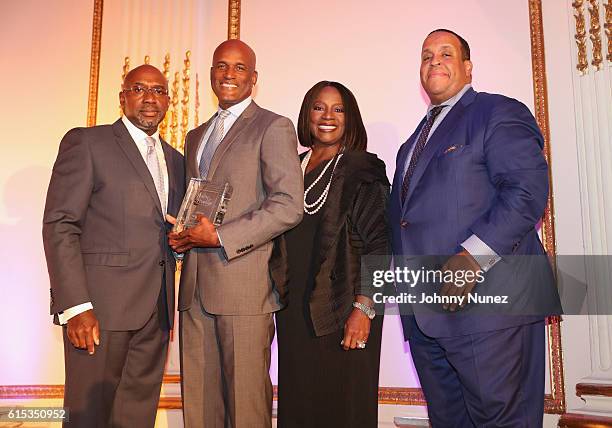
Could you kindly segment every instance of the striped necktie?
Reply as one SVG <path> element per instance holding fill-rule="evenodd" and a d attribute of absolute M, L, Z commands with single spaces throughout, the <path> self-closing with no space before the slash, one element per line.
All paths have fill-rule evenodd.
<path fill-rule="evenodd" d="M 424 150 L 430 131 L 437 116 L 446 105 L 440 105 L 442 106 L 437 106 L 431 109 L 429 116 L 419 136 L 414 148 L 410 162 L 403 179 L 401 190 L 401 201 L 404 203 L 409 187 L 411 178 L 414 173 L 416 166 L 421 155 Z"/>
<path fill-rule="evenodd" d="M 212 159 L 216 150 L 223 139 L 224 129 L 224 121 L 230 114 L 230 112 L 226 110 L 221 110 L 218 114 L 213 130 L 207 141 L 202 153 L 199 165 L 200 178 L 207 178 L 208 173 Z"/>

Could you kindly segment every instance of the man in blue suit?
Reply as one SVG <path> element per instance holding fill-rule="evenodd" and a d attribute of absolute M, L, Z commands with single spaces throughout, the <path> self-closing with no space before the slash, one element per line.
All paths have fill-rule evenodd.
<path fill-rule="evenodd" d="M 430 33 L 423 43 L 420 69 L 421 83 L 431 102 L 425 117 L 409 140 L 399 148 L 390 205 L 395 262 L 421 256 L 443 258 L 441 272 L 472 272 L 474 280 L 455 284 L 449 281 L 427 292 L 443 297 L 454 296 L 437 305 L 412 305 L 410 316 L 403 312 L 402 323 L 427 402 L 430 421 L 434 427 L 536 427 L 542 425 L 544 396 L 545 336 L 544 315 L 560 313 L 560 304 L 552 272 L 535 227 L 544 213 L 548 192 L 548 168 L 542 153 L 543 139 L 533 116 L 525 106 L 516 100 L 499 95 L 475 92 L 471 87 L 472 67 L 468 42 L 454 32 L 440 28 Z M 499 297 L 500 304 L 486 305 L 458 300 L 472 293 Z"/>

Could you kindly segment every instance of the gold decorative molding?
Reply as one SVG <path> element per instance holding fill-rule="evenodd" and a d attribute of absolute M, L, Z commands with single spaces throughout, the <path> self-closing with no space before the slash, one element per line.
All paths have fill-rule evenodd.
<path fill-rule="evenodd" d="M 240 31 L 241 9 L 241 0 L 228 0 L 228 32 L 227 39 L 240 39 Z"/>
<path fill-rule="evenodd" d="M 167 141 L 167 133 L 169 118 L 170 114 L 167 113 L 164 117 L 163 121 L 159 124 L 159 131 L 160 135 L 163 139 Z M 162 72 L 167 82 L 169 82 L 170 72 L 170 55 L 171 54 L 167 53 L 164 58 L 164 64 L 163 62 Z"/>
<path fill-rule="evenodd" d="M 184 150 L 185 138 L 188 130 L 189 118 L 189 103 L 190 97 L 189 93 L 190 85 L 190 73 L 191 63 L 190 59 L 191 51 L 187 50 L 185 54 L 182 82 L 181 116 L 181 131 L 179 143 L 179 149 L 182 153 Z"/>
<path fill-rule="evenodd" d="M 122 70 L 122 79 L 121 77 L 122 82 L 124 81 L 130 69 L 130 57 L 128 56 L 127 55 L 124 59 L 124 64 Z"/>
<path fill-rule="evenodd" d="M 378 391 L 378 400 L 379 404 L 406 405 L 426 406 L 426 401 L 421 388 L 411 388 L 389 387 L 380 387 Z"/>
<path fill-rule="evenodd" d="M 551 394 L 545 394 L 544 409 L 546 414 L 563 414 L 566 412 L 565 391 L 563 357 L 561 335 L 561 317 L 549 317 L 547 325 L 548 349 L 549 371 Z"/>
<path fill-rule="evenodd" d="M 604 24 L 607 41 L 607 55 L 606 57 L 608 61 L 612 63 L 612 0 L 609 0 L 607 4 L 604 4 L 605 12 L 605 24 Z"/>
<path fill-rule="evenodd" d="M 601 69 L 603 60 L 602 53 L 601 22 L 600 24 L 599 7 L 598 0 L 589 0 L 590 5 L 588 9 L 590 16 L 590 23 L 589 36 L 592 46 L 592 59 L 591 63 L 598 72 Z"/>
<path fill-rule="evenodd" d="M 199 76 L 197 72 L 196 74 L 195 95 L 194 123 L 194 127 L 200 126 L 199 125 L 199 109 L 200 105 L 199 90 Z"/>
<path fill-rule="evenodd" d="M 88 96 L 87 126 L 92 126 L 96 125 L 98 95 L 101 45 L 103 8 L 103 0 L 94 0 L 92 35 L 91 55 L 90 62 L 90 70 Z"/>
<path fill-rule="evenodd" d="M 170 104 L 171 108 L 169 112 L 170 116 L 170 137 L 169 142 L 171 146 L 177 148 L 178 146 L 178 116 L 179 90 L 179 72 L 175 72 L 171 90 L 171 99 Z"/>
<path fill-rule="evenodd" d="M 575 33 L 574 37 L 577 45 L 577 63 L 576 67 L 581 75 L 587 74 L 588 70 L 587 50 L 586 43 L 586 27 L 583 6 L 584 0 L 576 0 L 571 4 L 575 10 L 574 12 L 575 24 Z"/>
<path fill-rule="evenodd" d="M 122 68 L 121 84 L 122 82 L 122 85 L 130 69 L 130 58 L 131 57 L 127 56 L 124 59 L 124 64 Z M 123 111 L 121 105 L 119 105 L 119 115 L 121 116 L 123 115 Z"/>
<path fill-rule="evenodd" d="M 0 399 L 54 399 L 63 398 L 64 392 L 64 385 L 4 385 L 0 387 Z"/>
<path fill-rule="evenodd" d="M 556 271 L 556 245 L 554 223 L 554 208 L 552 183 L 552 161 L 550 151 L 550 131 L 548 113 L 547 88 L 547 84 L 544 41 L 541 8 L 541 0 L 529 0 L 530 25 L 532 68 L 532 75 L 534 98 L 535 118 L 544 138 L 544 147 L 543 152 L 549 167 L 548 171 L 549 179 L 549 191 L 546 208 L 542 221 L 542 226 L 543 244 L 550 258 L 553 265 L 553 271 Z"/>
<path fill-rule="evenodd" d="M 543 244 L 551 261 L 553 272 L 556 272 L 556 245 L 554 215 L 554 199 L 552 173 L 552 163 L 550 145 L 550 130 L 548 112 L 547 85 L 544 42 L 544 36 L 541 0 L 528 0 L 529 4 L 531 51 L 532 61 L 532 75 L 534 95 L 535 117 L 544 138 L 544 147 L 543 152 L 549 167 L 548 171 L 549 181 L 549 193 L 546 207 L 542 221 L 542 228 Z M 549 342 L 548 349 L 551 393 L 545 397 L 545 412 L 563 414 L 566 408 L 561 338 L 560 317 L 548 317 L 547 322 L 547 330 Z"/>

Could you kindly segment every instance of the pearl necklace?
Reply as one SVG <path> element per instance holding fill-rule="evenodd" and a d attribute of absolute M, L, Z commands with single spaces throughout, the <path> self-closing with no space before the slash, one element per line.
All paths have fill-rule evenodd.
<path fill-rule="evenodd" d="M 324 190 L 318 199 L 310 205 L 306 201 L 308 194 L 321 179 L 325 174 L 334 159 L 330 159 L 322 171 L 316 179 L 304 192 L 304 211 L 306 214 L 313 215 L 319 211 L 322 208 L 326 201 L 333 177 L 333 174 L 340 159 L 342 156 L 341 152 L 337 157 L 328 183 Z M 312 150 L 310 150 L 303 159 L 301 164 L 301 168 L 304 176 L 308 164 L 312 154 Z"/>

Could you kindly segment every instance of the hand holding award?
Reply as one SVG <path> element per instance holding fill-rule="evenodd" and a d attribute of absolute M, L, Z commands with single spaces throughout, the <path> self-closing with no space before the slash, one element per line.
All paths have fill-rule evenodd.
<path fill-rule="evenodd" d="M 198 223 L 198 216 L 201 215 L 209 219 L 213 225 L 218 226 L 222 224 L 227 207 L 227 205 L 231 198 L 232 188 L 230 184 L 226 183 L 222 185 L 198 178 L 191 178 L 190 182 L 182 203 L 173 228 L 173 232 L 180 232 L 194 226 Z"/>

